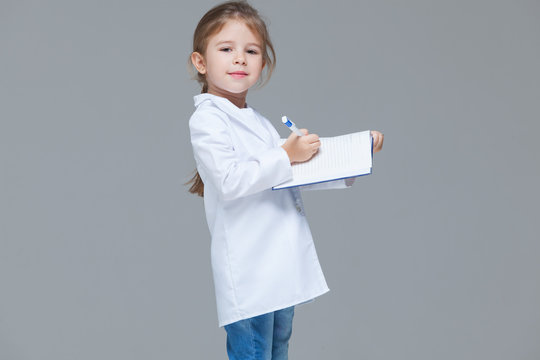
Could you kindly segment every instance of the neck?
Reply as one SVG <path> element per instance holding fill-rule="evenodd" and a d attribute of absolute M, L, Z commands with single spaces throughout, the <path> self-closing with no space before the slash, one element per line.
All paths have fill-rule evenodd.
<path fill-rule="evenodd" d="M 245 108 L 246 106 L 246 102 L 247 90 L 241 93 L 231 93 L 221 89 L 217 89 L 212 87 L 213 86 L 209 86 L 208 91 L 208 93 L 228 99 L 228 100 L 239 108 Z"/>

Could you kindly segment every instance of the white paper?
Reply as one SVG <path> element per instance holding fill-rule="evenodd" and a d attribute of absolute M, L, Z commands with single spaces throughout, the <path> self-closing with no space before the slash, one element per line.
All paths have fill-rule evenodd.
<path fill-rule="evenodd" d="M 359 132 L 333 137 L 320 137 L 321 145 L 316 155 L 308 161 L 301 163 L 295 163 L 292 165 L 293 179 L 272 188 L 275 190 L 290 187 L 322 182 L 335 180 L 345 178 L 371 174 L 372 162 L 372 142 L 370 132 L 368 129 L 367 131 Z"/>

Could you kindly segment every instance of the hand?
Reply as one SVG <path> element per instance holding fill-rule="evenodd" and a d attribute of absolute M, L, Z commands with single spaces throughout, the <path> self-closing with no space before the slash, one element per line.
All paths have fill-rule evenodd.
<path fill-rule="evenodd" d="M 305 136 L 298 136 L 295 132 L 291 133 L 287 140 L 282 146 L 288 154 L 291 164 L 294 162 L 301 162 L 306 161 L 312 158 L 317 152 L 320 146 L 320 141 L 318 135 L 314 134 L 309 134 L 308 129 L 299 129 Z"/>
<path fill-rule="evenodd" d="M 377 131 L 371 131 L 371 134 L 373 138 L 373 151 L 374 153 L 379 152 L 382 148 L 383 146 L 384 136 L 381 132 Z"/>

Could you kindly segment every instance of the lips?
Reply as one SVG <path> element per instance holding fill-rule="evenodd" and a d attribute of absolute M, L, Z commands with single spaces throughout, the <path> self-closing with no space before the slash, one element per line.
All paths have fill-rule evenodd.
<path fill-rule="evenodd" d="M 229 75 L 231 75 L 233 78 L 238 79 L 242 78 L 248 75 L 246 72 L 240 71 L 236 71 L 234 72 L 230 72 Z"/>

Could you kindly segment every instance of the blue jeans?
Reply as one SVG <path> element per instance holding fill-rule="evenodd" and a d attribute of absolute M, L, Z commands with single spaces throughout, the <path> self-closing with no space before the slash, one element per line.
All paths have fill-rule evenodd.
<path fill-rule="evenodd" d="M 288 308 L 246 319 L 235 322 L 224 327 L 227 333 L 227 352 L 230 360 L 288 360 L 288 353 L 289 341 L 292 331 L 292 324 L 294 313 L 294 306 Z"/>

